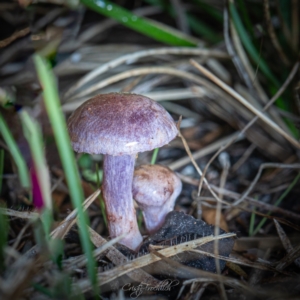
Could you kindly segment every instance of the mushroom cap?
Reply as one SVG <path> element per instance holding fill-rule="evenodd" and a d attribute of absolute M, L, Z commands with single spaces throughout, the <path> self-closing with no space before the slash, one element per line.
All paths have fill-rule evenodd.
<path fill-rule="evenodd" d="M 131 155 L 139 152 L 148 151 L 166 144 L 176 137 L 178 131 L 175 122 L 166 110 L 160 105 L 153 100 L 145 96 L 127 93 L 111 93 L 98 95 L 85 102 L 75 110 L 68 120 L 68 128 L 73 148 L 76 152 L 83 152 L 92 154 L 125 155 Z"/>
<path fill-rule="evenodd" d="M 167 212 L 173 209 L 176 199 L 180 193 L 182 189 L 182 183 L 180 179 L 175 172 L 174 172 L 166 166 L 158 165 L 141 165 L 134 170 L 133 184 L 133 197 L 139 205 L 143 210 L 148 209 L 152 207 L 159 207 L 168 206 L 162 209 Z"/>

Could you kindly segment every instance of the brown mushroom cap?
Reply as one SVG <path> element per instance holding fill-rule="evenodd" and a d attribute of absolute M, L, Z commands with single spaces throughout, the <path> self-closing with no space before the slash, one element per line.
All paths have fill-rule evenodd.
<path fill-rule="evenodd" d="M 98 95 L 87 101 L 74 111 L 68 120 L 68 128 L 73 148 L 77 152 L 83 152 L 92 154 L 125 155 L 131 155 L 139 152 L 148 151 L 162 146 L 174 139 L 178 132 L 175 122 L 165 109 L 153 100 L 142 95 L 130 94 L 111 93 L 107 94 Z"/>

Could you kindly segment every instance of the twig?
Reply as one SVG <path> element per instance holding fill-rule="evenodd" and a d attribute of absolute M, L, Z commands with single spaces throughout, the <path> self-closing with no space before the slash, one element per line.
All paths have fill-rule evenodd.
<path fill-rule="evenodd" d="M 179 128 L 180 126 L 180 121 L 182 120 L 179 120 L 178 125 L 178 137 L 180 137 L 184 146 L 185 149 L 193 165 L 198 173 L 202 178 L 203 175 L 203 181 L 206 185 L 208 189 L 215 199 L 220 202 L 226 204 L 230 205 L 228 202 L 224 201 L 217 196 L 217 195 L 212 189 L 206 178 L 204 177 L 202 172 L 200 168 L 194 159 L 187 143 L 185 139 L 182 135 Z"/>
<path fill-rule="evenodd" d="M 191 154 L 194 160 L 197 160 L 203 157 L 212 153 L 217 150 L 221 147 L 226 144 L 230 141 L 236 138 L 236 142 L 244 139 L 244 136 L 238 131 L 230 135 L 225 137 L 221 138 L 213 143 L 204 147 L 201 149 Z M 186 156 L 175 161 L 168 165 L 169 168 L 173 170 L 177 170 L 183 167 L 191 162 L 191 158 L 188 156 Z"/>
<path fill-rule="evenodd" d="M 243 201 L 249 194 L 259 179 L 263 169 L 268 168 L 285 168 L 300 169 L 300 164 L 287 164 L 269 163 L 263 163 L 265 164 L 261 164 L 257 173 L 254 179 L 251 183 L 247 190 L 245 191 L 239 200 L 235 201 L 232 205 L 237 205 Z"/>
<path fill-rule="evenodd" d="M 4 48 L 5 47 L 17 39 L 26 35 L 30 32 L 30 28 L 28 27 L 25 28 L 21 30 L 16 32 L 9 37 L 1 41 L 0 42 L 0 48 Z"/>
<path fill-rule="evenodd" d="M 300 215 L 286 210 L 276 206 L 265 203 L 262 202 L 250 197 L 245 197 L 244 201 L 254 206 L 259 207 L 264 210 L 273 212 L 274 213 L 278 213 L 295 220 L 300 220 Z M 241 198 L 241 194 L 231 191 L 224 189 L 220 190 L 220 188 L 214 185 L 211 185 L 211 187 L 214 191 L 218 193 L 222 193 L 223 195 L 237 200 Z M 178 173 L 178 175 L 183 182 L 196 186 L 199 186 L 199 180 L 191 178 L 182 174 Z M 217 201 L 213 198 L 210 198 L 209 201 Z M 224 203 L 230 207 L 231 207 L 231 203 Z M 202 197 L 200 197 L 204 199 L 206 198 Z"/>

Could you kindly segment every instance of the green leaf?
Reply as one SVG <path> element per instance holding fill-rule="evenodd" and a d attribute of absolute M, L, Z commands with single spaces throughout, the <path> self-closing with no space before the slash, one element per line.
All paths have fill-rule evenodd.
<path fill-rule="evenodd" d="M 219 42 L 221 39 L 217 32 L 208 25 L 202 21 L 197 17 L 193 16 L 191 13 L 187 12 L 186 15 L 187 20 L 188 24 L 193 31 L 200 36 L 210 42 L 215 43 Z M 174 19 L 175 15 L 175 12 L 172 6 L 169 4 L 163 1 L 157 0 L 147 0 L 146 2 L 150 3 L 152 5 L 158 6 L 162 8 L 167 11 L 169 15 L 171 15 Z M 202 3 L 198 2 L 201 6 L 205 12 L 208 11 L 212 12 L 214 18 L 216 16 L 213 11 L 213 9 L 209 10 L 211 7 L 207 5 L 205 5 L 202 7 Z M 222 20 L 222 14 L 221 16 L 221 22 Z"/>
<path fill-rule="evenodd" d="M 18 173 L 20 181 L 21 184 L 23 188 L 29 189 L 31 185 L 27 166 L 25 161 L 7 125 L 1 113 L 0 114 L 0 131 L 2 135 L 4 140 L 7 145 L 12 156 L 15 162 L 18 169 Z"/>
<path fill-rule="evenodd" d="M 234 4 L 230 2 L 229 7 L 230 11 L 233 22 L 241 40 L 249 55 L 256 64 L 261 71 L 271 83 L 271 90 L 275 88 L 277 90 L 281 87 L 280 83 L 277 79 L 273 74 L 265 61 L 261 56 L 253 44 L 243 24 L 236 8 Z M 284 119 L 286 123 L 294 137 L 298 138 L 299 134 L 298 131 L 293 122 L 288 119 Z M 287 104 L 280 98 L 276 100 L 276 105 L 286 111 L 289 111 Z"/>
<path fill-rule="evenodd" d="M 54 76 L 50 69 L 49 64 L 40 55 L 35 55 L 34 60 L 35 66 L 37 70 L 38 76 L 44 91 L 44 99 L 45 105 L 53 131 L 67 182 L 73 206 L 77 208 L 78 216 L 78 224 L 81 243 L 87 258 L 87 266 L 90 279 L 96 295 L 98 292 L 96 269 L 96 265 L 92 250 L 92 245 L 89 236 L 88 230 L 89 222 L 86 214 L 83 209 L 82 204 L 84 198 L 78 171 L 66 126 L 64 116 L 62 112 L 57 88 Z"/>
<path fill-rule="evenodd" d="M 241 40 L 244 46 L 253 60 L 258 66 L 258 67 L 262 72 L 271 82 L 277 88 L 281 87 L 280 86 L 279 82 L 275 76 L 273 75 L 268 66 L 264 60 L 260 55 L 253 44 L 250 38 L 248 33 L 245 28 L 243 24 L 236 8 L 234 4 L 230 2 L 229 7 L 230 11 L 233 22 Z"/>
<path fill-rule="evenodd" d="M 294 179 L 292 182 L 275 203 L 274 206 L 279 206 L 280 204 L 293 188 L 299 180 L 300 178 L 300 173 L 298 173 L 298 174 Z M 252 233 L 251 235 L 256 235 L 265 223 L 267 220 L 267 218 L 265 216 L 260 222 Z M 271 215 L 271 212 L 268 212 L 267 216 Z"/>
<path fill-rule="evenodd" d="M 140 17 L 121 7 L 109 1 L 103 0 L 81 0 L 82 3 L 91 9 L 108 17 L 114 19 L 124 25 L 134 30 L 152 38 L 156 40 L 170 45 L 179 46 L 185 46 L 196 47 L 198 43 L 198 40 L 185 34 L 184 34 L 177 30 L 158 22 L 142 17 Z"/>
<path fill-rule="evenodd" d="M 217 21 L 221 23 L 223 22 L 223 16 L 222 12 L 221 12 L 213 7 L 213 6 L 203 1 L 198 0 L 194 0 L 194 2 L 196 2 L 202 10 L 213 18 Z"/>

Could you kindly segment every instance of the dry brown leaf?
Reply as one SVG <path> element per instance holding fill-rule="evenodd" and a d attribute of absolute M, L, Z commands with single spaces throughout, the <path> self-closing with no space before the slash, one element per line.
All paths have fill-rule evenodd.
<path fill-rule="evenodd" d="M 64 192 L 56 191 L 55 190 L 52 194 L 53 203 L 54 207 L 60 208 L 62 204 L 65 199 L 66 195 Z"/>
<path fill-rule="evenodd" d="M 219 225 L 220 228 L 227 232 L 229 231 L 228 227 L 224 214 L 221 213 L 220 220 L 220 224 L 215 224 L 216 216 L 216 209 L 203 206 L 202 209 L 202 216 L 205 222 L 214 226 Z"/>

